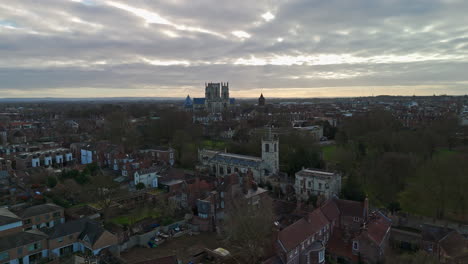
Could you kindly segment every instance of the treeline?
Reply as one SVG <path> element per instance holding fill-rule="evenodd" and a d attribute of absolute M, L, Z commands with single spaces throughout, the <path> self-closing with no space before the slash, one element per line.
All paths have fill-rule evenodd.
<path fill-rule="evenodd" d="M 468 143 L 461 135 L 466 135 L 466 129 L 458 125 L 458 121 L 455 117 L 447 116 L 444 120 L 436 121 L 427 126 L 415 129 L 406 128 L 388 112 L 378 111 L 347 119 L 339 129 L 336 138 L 338 146 L 335 156 L 336 166 L 345 176 L 343 195 L 349 199 L 362 200 L 367 194 L 375 206 L 386 207 L 393 211 L 403 210 L 417 214 L 440 218 L 448 218 L 458 220 L 467 220 L 468 198 L 466 191 L 468 184 L 468 156 L 466 151 Z"/>

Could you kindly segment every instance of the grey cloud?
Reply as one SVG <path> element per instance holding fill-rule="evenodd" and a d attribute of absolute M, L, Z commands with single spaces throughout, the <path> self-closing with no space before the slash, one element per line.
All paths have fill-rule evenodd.
<path fill-rule="evenodd" d="M 104 1 L 94 1 L 95 4 L 82 4 L 70 1 L 48 0 L 20 0 L 0 5 L 0 15 L 19 29 L 10 29 L 0 26 L 0 85 L 0 90 L 31 90 L 53 88 L 74 89 L 82 87 L 133 89 L 144 86 L 165 87 L 197 86 L 207 81 L 221 78 L 234 84 L 233 91 L 261 88 L 304 88 L 408 85 L 441 85 L 458 93 L 464 89 L 459 83 L 468 81 L 463 69 L 468 68 L 468 27 L 461 22 L 468 11 L 468 3 L 464 1 L 450 3 L 433 0 L 380 0 L 376 1 L 360 0 L 352 1 L 330 0 L 254 1 L 246 0 L 219 2 L 208 0 L 186 1 L 115 1 L 156 13 L 176 24 L 206 29 L 223 34 L 228 38 L 202 33 L 178 30 L 171 26 L 158 24 L 144 25 L 144 19 L 124 10 L 106 5 Z M 345 63 L 326 65 L 263 66 L 233 65 L 238 58 L 262 58 L 276 56 L 318 56 L 323 54 L 350 54 L 363 58 L 379 56 L 411 56 L 418 54 L 434 59 L 426 61 L 417 61 L 382 63 Z M 190 66 L 158 66 L 145 64 L 140 58 L 163 61 L 188 61 Z M 242 41 L 231 34 L 235 29 L 250 33 L 251 37 Z M 276 17 L 267 23 L 260 16 L 270 10 Z M 167 35 L 169 30 L 178 37 Z M 457 60 L 443 59 L 457 56 Z M 108 64 L 92 64 L 100 61 Z"/>

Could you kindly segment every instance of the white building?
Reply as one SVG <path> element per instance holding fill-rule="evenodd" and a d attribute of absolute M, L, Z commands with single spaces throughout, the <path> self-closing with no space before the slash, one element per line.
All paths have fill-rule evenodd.
<path fill-rule="evenodd" d="M 327 199 L 335 195 L 338 196 L 341 190 L 341 175 L 337 173 L 323 171 L 319 170 L 311 169 L 303 169 L 295 174 L 295 190 L 297 198 L 303 200 L 308 200 L 312 196 L 323 196 Z"/>
<path fill-rule="evenodd" d="M 96 155 L 96 151 L 91 149 L 83 149 L 85 148 L 81 149 L 81 164 L 86 165 L 84 164 L 89 164 L 93 163 L 93 152 L 95 156 Z"/>
<path fill-rule="evenodd" d="M 153 188 L 157 188 L 158 186 L 158 178 L 160 177 L 159 173 L 159 169 L 155 167 L 151 167 L 151 168 L 139 170 L 134 173 L 134 182 L 135 186 L 139 183 L 143 183 L 146 187 Z"/>

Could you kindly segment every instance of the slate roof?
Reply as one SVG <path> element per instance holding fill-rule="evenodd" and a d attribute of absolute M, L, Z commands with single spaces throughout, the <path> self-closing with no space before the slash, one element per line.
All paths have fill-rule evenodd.
<path fill-rule="evenodd" d="M 37 230 L 31 230 L 29 231 L 21 232 L 5 236 L 0 237 L 0 252 L 10 249 L 13 249 L 18 247 L 23 246 L 36 242 L 46 239 L 47 237 L 45 234 Z"/>
<path fill-rule="evenodd" d="M 226 163 L 232 165 L 237 165 L 247 167 L 259 167 L 262 161 L 261 158 L 257 157 L 248 156 L 235 154 L 225 153 L 217 153 L 211 160 L 213 161 Z"/>
<path fill-rule="evenodd" d="M 193 104 L 196 105 L 204 105 L 205 103 L 205 98 L 193 98 Z"/>
<path fill-rule="evenodd" d="M 50 239 L 53 239 L 62 237 L 77 233 L 79 233 L 79 239 L 84 240 L 85 236 L 90 240 L 86 242 L 89 242 L 92 246 L 96 242 L 105 231 L 103 227 L 98 223 L 86 218 L 82 218 L 77 220 L 67 222 L 63 224 L 58 225 L 52 228 L 43 231 L 48 234 Z"/>
<path fill-rule="evenodd" d="M 189 95 L 188 94 L 184 102 L 184 106 L 187 107 L 191 107 L 193 104 L 193 102 Z"/>
<path fill-rule="evenodd" d="M 16 215 L 7 209 L 5 208 L 0 208 L 0 226 L 1 226 L 21 221 L 21 218 Z"/>
<path fill-rule="evenodd" d="M 438 242 L 445 237 L 454 230 L 449 228 L 440 227 L 426 224 L 422 224 L 424 225 L 421 225 L 421 232 L 423 240 L 428 241 Z"/>
<path fill-rule="evenodd" d="M 58 211 L 63 210 L 63 208 L 59 206 L 54 204 L 49 203 L 47 204 L 38 205 L 27 208 L 24 210 L 18 213 L 19 216 L 23 218 L 27 218 L 36 216 L 44 214 Z"/>

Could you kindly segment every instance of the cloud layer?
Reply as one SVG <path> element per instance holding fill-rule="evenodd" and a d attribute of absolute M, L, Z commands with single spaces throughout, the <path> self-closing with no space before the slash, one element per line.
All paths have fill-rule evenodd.
<path fill-rule="evenodd" d="M 38 97 L 167 96 L 202 95 L 205 81 L 230 81 L 233 96 L 252 97 L 263 91 L 267 96 L 358 96 L 374 94 L 468 94 L 468 26 L 464 21 L 468 12 L 468 0 L 355 0 L 351 1 L 335 0 L 239 0 L 235 1 L 189 0 L 40 0 L 18 0 L 0 3 L 0 97 Z"/>

